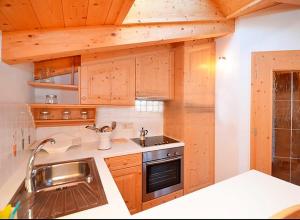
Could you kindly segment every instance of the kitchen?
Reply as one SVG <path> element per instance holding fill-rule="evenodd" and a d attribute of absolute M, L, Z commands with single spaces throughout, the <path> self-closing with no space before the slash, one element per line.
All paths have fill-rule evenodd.
<path fill-rule="evenodd" d="M 1 49 L 0 112 L 1 125 L 0 168 L 1 172 L 0 189 L 0 213 L 14 214 L 19 218 L 240 218 L 278 218 L 299 217 L 300 189 L 297 155 L 297 82 L 300 69 L 299 63 L 300 15 L 299 2 L 295 0 L 258 1 L 186 0 L 171 1 L 159 0 L 152 2 L 144 0 L 127 1 L 105 0 L 48 0 L 41 3 L 37 0 L 2 0 L 0 4 Z"/>

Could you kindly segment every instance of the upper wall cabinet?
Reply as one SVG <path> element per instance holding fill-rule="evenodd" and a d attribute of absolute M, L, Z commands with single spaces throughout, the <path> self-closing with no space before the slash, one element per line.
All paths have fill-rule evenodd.
<path fill-rule="evenodd" d="M 141 55 L 136 57 L 136 97 L 142 99 L 147 99 L 168 100 L 173 99 L 174 93 L 174 68 L 173 70 L 174 62 L 174 52 L 170 51 L 165 51 L 163 52 L 159 52 Z"/>
<path fill-rule="evenodd" d="M 83 65 L 81 69 L 80 80 L 80 96 L 81 104 L 92 104 L 115 105 L 134 105 L 135 97 L 135 62 L 134 58 L 126 58 L 122 59 L 115 59 L 87 65 Z"/>

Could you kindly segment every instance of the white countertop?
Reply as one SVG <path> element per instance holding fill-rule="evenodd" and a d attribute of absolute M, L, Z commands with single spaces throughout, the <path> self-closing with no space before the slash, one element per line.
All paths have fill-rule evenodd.
<path fill-rule="evenodd" d="M 86 218 L 110 219 L 115 218 L 130 218 L 131 216 L 128 210 L 104 160 L 106 158 L 130 154 L 176 147 L 185 146 L 181 143 L 169 144 L 143 148 L 137 144 L 130 140 L 126 143 L 118 144 L 113 144 L 111 149 L 104 151 L 97 150 L 97 144 L 85 144 L 79 147 L 75 147 L 64 153 L 50 154 L 42 151 L 38 155 L 35 162 L 36 165 L 50 163 L 94 157 L 95 161 L 104 190 L 108 201 L 108 205 L 101 206 L 66 216 L 62 217 L 63 218 L 81 219 Z M 25 177 L 26 165 L 31 151 L 23 151 L 16 159 L 7 161 L 7 166 L 14 166 L 15 168 L 14 172 L 0 188 L 0 207 L 4 207 L 10 200 L 21 184 Z"/>
<path fill-rule="evenodd" d="M 131 141 L 125 144 L 113 144 L 112 149 L 105 151 L 98 151 L 94 145 L 85 145 L 81 147 L 77 147 L 65 153 L 57 154 L 48 154 L 42 151 L 36 160 L 36 164 L 48 163 L 93 157 L 95 160 L 108 202 L 106 205 L 87 210 L 63 217 L 61 218 L 73 218 L 77 219 L 88 218 L 108 219 L 117 218 L 152 218 L 156 219 L 161 218 L 268 218 L 283 209 L 296 204 L 300 204 L 300 187 L 261 173 L 256 171 L 251 171 L 182 197 L 175 200 L 146 211 L 131 216 L 105 163 L 104 159 L 110 157 L 161 149 L 182 146 L 183 143 L 143 148 Z M 0 207 L 5 206 L 11 198 L 24 179 L 27 160 L 30 152 L 23 152 L 18 158 L 18 164 L 14 164 L 16 170 L 0 189 Z"/>

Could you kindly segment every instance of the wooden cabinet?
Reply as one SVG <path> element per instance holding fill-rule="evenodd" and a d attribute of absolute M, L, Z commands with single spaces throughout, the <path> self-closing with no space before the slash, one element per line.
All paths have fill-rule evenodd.
<path fill-rule="evenodd" d="M 141 55 L 136 57 L 136 97 L 141 98 L 150 99 L 169 100 L 173 98 L 174 94 L 174 68 L 173 70 L 174 62 L 174 52 L 170 51 L 161 52 Z"/>
<path fill-rule="evenodd" d="M 135 100 L 135 60 L 132 58 L 126 58 L 122 59 L 118 59 L 105 61 L 104 62 L 87 65 L 83 65 L 81 69 L 80 84 L 80 93 L 81 104 L 92 104 L 115 105 L 133 105 Z"/>
<path fill-rule="evenodd" d="M 142 210 L 142 154 L 133 154 L 124 156 L 109 158 L 105 160 L 111 172 L 114 179 L 123 198 L 131 214 L 134 214 Z"/>
<path fill-rule="evenodd" d="M 141 211 L 142 199 L 142 165 L 138 166 L 112 171 L 112 175 L 125 202 L 131 214 L 134 214 Z"/>
<path fill-rule="evenodd" d="M 214 128 L 214 119 L 215 115 L 214 110 L 214 87 L 215 44 L 213 40 L 205 40 L 201 41 L 189 42 L 179 45 L 175 49 L 175 93 L 174 100 L 165 103 L 164 112 L 164 133 L 169 136 L 179 139 L 185 142 L 184 186 L 184 192 L 189 193 L 210 185 L 214 183 L 214 141 L 215 137 Z"/>

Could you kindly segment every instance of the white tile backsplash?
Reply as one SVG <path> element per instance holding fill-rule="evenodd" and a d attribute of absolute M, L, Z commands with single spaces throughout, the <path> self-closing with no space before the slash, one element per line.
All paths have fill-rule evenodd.
<path fill-rule="evenodd" d="M 0 107 L 0 160 L 3 161 L 2 159 L 12 156 L 12 148 L 14 141 L 17 146 L 17 153 L 23 150 L 23 138 L 24 140 L 24 149 L 28 148 L 28 147 L 35 139 L 35 129 L 33 119 L 29 109 L 26 104 L 2 104 L 1 102 Z"/>
<path fill-rule="evenodd" d="M 149 136 L 162 135 L 163 133 L 163 112 L 137 112 L 134 107 L 101 107 L 97 109 L 97 119 L 96 121 L 97 127 L 101 127 L 105 125 L 111 125 L 112 120 L 117 122 L 117 127 L 113 134 L 113 138 L 131 138 L 139 136 L 139 130 L 143 127 L 149 131 Z M 93 136 L 93 132 L 86 129 L 82 126 L 76 126 L 74 127 L 61 127 L 41 128 L 37 128 L 37 139 L 41 139 L 46 138 L 54 134 L 61 132 L 68 134 L 75 135 L 77 137 L 81 136 L 83 143 L 87 141 L 97 140 L 97 136 Z"/>

